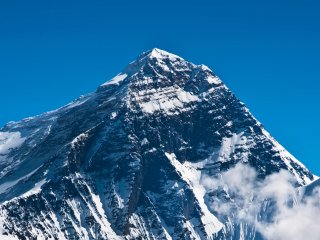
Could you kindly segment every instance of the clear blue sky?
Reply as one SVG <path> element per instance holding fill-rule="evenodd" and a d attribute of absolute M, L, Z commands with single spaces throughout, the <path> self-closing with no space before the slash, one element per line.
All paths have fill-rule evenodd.
<path fill-rule="evenodd" d="M 302 0 L 283 1 L 279 0 L 257 1 L 222 0 L 152 1 L 87 1 L 47 0 L 31 1 L 0 0 L 0 126 L 11 120 L 17 120 L 60 107 L 78 96 L 95 90 L 96 87 L 120 71 L 141 52 L 156 47 L 175 53 L 195 63 L 208 65 L 250 109 L 272 135 L 300 160 L 316 173 L 320 175 L 319 139 L 320 95 L 319 71 L 320 63 L 320 1 Z"/>

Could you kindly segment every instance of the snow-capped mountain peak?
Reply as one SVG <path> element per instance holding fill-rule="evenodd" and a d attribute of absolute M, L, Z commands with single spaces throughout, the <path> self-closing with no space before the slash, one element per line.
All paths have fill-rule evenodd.
<path fill-rule="evenodd" d="M 160 72 L 172 72 L 184 70 L 189 69 L 190 67 L 195 65 L 190 63 L 186 61 L 182 58 L 178 56 L 163 50 L 156 48 L 151 49 L 151 50 L 144 52 L 138 56 L 138 58 L 129 64 L 123 71 L 113 78 L 100 86 L 102 87 L 112 85 L 118 85 L 125 79 L 139 73 L 145 73 L 148 71 L 159 71 L 156 73 L 160 74 Z"/>
<path fill-rule="evenodd" d="M 154 48 L 148 51 L 144 54 L 143 55 L 147 56 L 145 57 L 160 59 L 158 60 L 169 59 L 172 61 L 176 61 L 177 59 L 182 60 L 183 60 L 182 58 L 176 55 L 163 50 L 156 48 Z"/>
<path fill-rule="evenodd" d="M 120 73 L 99 87 L 96 91 L 54 111 L 7 125 L 0 130 L 0 176 L 0 234 L 25 239 L 43 238 L 64 239 L 156 239 L 232 239 L 241 230 L 246 239 L 254 239 L 257 231 L 247 225 L 245 229 L 228 219 L 219 218 L 210 206 L 213 196 L 226 201 L 227 197 L 220 192 L 207 192 L 200 182 L 203 176 L 215 177 L 239 163 L 252 166 L 260 179 L 282 170 L 289 172 L 294 178 L 298 187 L 314 180 L 312 173 L 271 137 L 249 111 L 208 67 L 191 63 L 173 54 L 155 48 L 143 53 Z"/>

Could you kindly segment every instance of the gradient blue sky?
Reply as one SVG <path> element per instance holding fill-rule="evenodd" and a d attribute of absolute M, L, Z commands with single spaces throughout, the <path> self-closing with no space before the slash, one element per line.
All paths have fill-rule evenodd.
<path fill-rule="evenodd" d="M 0 126 L 11 120 L 17 120 L 60 107 L 82 94 L 93 91 L 101 84 L 120 71 L 141 52 L 156 47 L 175 53 L 197 64 L 203 63 L 209 66 L 249 108 L 275 138 L 316 174 L 320 175 L 319 154 L 320 125 L 318 124 L 320 115 L 320 91 L 319 74 L 320 52 L 320 2 L 315 0 L 285 1 L 276 0 L 262 1 L 216 0 L 208 1 L 199 0 L 195 1 L 120 1 L 64 1 L 32 0 L 28 1 L 0 0 Z"/>

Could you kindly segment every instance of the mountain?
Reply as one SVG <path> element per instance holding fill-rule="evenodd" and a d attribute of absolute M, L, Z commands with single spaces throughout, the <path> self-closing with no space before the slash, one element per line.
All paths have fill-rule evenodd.
<path fill-rule="evenodd" d="M 240 162 L 252 166 L 257 172 L 260 180 L 283 169 L 288 172 L 296 179 L 296 187 L 311 183 L 315 177 L 309 170 L 282 147 L 263 127 L 217 76 L 206 65 L 196 65 L 168 52 L 155 48 L 142 54 L 111 80 L 99 86 L 95 92 L 81 97 L 71 103 L 56 110 L 16 122 L 9 122 L 0 131 L 0 239 L 7 239 L 241 239 L 240 235 L 246 239 L 255 239 L 259 235 L 253 227 L 230 223 L 226 224 L 208 204 L 213 197 L 220 197 L 219 193 L 207 192 L 201 181 L 203 174 L 213 178 Z"/>

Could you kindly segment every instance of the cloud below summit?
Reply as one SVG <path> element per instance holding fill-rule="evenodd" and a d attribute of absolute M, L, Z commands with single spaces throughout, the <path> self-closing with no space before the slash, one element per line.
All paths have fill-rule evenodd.
<path fill-rule="evenodd" d="M 319 226 L 320 218 L 320 193 L 319 188 L 315 188 L 312 193 L 307 197 L 303 197 L 304 189 L 298 189 L 294 186 L 295 180 L 288 172 L 283 170 L 277 173 L 271 175 L 262 180 L 257 177 L 257 172 L 252 167 L 242 164 L 237 164 L 236 166 L 221 174 L 218 178 L 214 178 L 206 176 L 202 177 L 202 182 L 207 190 L 219 195 L 219 197 L 213 197 L 210 202 L 210 208 L 218 214 L 221 219 L 228 216 L 237 224 L 248 224 L 255 227 L 258 232 L 266 239 L 279 240 L 285 239 L 304 240 L 317 240 L 320 236 L 320 230 Z"/>

